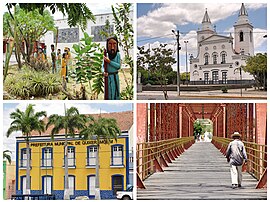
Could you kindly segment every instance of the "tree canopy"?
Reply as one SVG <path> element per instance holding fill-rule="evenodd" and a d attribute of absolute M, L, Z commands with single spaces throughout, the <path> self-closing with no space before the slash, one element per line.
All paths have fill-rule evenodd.
<path fill-rule="evenodd" d="M 248 58 L 246 64 L 247 65 L 243 67 L 244 71 L 248 72 L 254 76 L 255 80 L 259 86 L 263 87 L 265 91 L 267 88 L 267 54 L 265 53 L 257 53 L 256 55 Z"/>
<path fill-rule="evenodd" d="M 22 9 L 18 6 L 16 6 L 14 12 L 6 13 L 4 14 L 3 25 L 6 30 L 3 34 L 6 37 L 13 37 L 16 43 L 15 47 L 16 51 L 16 57 L 19 61 L 19 58 L 21 52 L 25 61 L 30 62 L 30 56 L 33 51 L 33 43 L 41 38 L 46 32 L 55 30 L 54 24 L 54 20 L 49 11 L 45 10 L 41 15 L 37 9 L 28 12 Z M 23 42 L 25 43 L 26 51 L 22 48 L 23 46 Z M 20 61 L 17 62 L 20 63 Z M 18 65 L 21 66 L 21 64 Z"/>
<path fill-rule="evenodd" d="M 139 72 L 141 72 L 143 76 L 144 75 L 146 70 L 149 77 L 152 77 L 154 83 L 152 84 L 157 84 L 161 85 L 164 95 L 165 99 L 167 99 L 167 93 L 166 88 L 163 87 L 163 86 L 168 84 L 168 80 L 170 77 L 173 81 L 173 77 L 177 75 L 173 72 L 172 65 L 177 62 L 173 56 L 173 50 L 169 48 L 166 48 L 167 44 L 160 44 L 158 47 L 150 49 L 151 48 L 145 49 L 145 47 L 143 46 L 138 48 L 137 67 Z"/>
<path fill-rule="evenodd" d="M 48 8 L 52 13 L 53 15 L 56 11 L 60 11 L 64 16 L 67 16 L 68 21 L 68 25 L 71 27 L 79 26 L 84 30 L 86 29 L 87 23 L 88 20 L 95 21 L 95 17 L 85 3 L 6 3 L 7 7 L 9 10 L 18 4 L 20 8 L 28 12 L 36 10 L 42 15 L 46 8 Z"/>

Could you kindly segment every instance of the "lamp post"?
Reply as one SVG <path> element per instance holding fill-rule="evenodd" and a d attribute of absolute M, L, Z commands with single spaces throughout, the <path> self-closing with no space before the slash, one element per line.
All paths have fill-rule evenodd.
<path fill-rule="evenodd" d="M 179 51 L 181 48 L 179 43 L 179 39 L 180 33 L 179 35 L 179 31 L 178 29 L 176 34 L 174 29 L 173 31 L 172 29 L 172 31 L 175 35 L 177 40 L 177 95 L 180 96 L 180 74 L 179 59 Z"/>
<path fill-rule="evenodd" d="M 186 50 L 186 82 L 188 86 L 188 74 L 187 76 L 188 71 L 188 67 L 187 54 L 187 47 L 188 41 L 184 41 Z"/>

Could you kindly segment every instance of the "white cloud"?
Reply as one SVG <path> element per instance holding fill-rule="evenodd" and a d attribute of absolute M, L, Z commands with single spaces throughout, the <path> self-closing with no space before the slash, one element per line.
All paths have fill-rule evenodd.
<path fill-rule="evenodd" d="M 160 20 L 155 18 L 151 18 L 147 16 L 144 16 L 137 19 L 137 28 L 138 36 L 150 36 L 148 37 L 157 36 L 161 36 L 170 34 L 171 30 L 175 30 L 176 29 L 176 25 L 172 22 L 164 21 L 160 21 Z"/>
<path fill-rule="evenodd" d="M 258 28 L 256 28 L 255 27 L 253 36 L 254 38 L 254 47 L 255 53 L 259 51 L 255 51 L 258 50 L 261 46 L 262 45 L 267 42 L 267 39 L 262 36 L 265 36 L 267 34 L 267 30 Z"/>
<path fill-rule="evenodd" d="M 3 118 L 3 150 L 8 150 L 12 151 L 12 159 L 15 160 L 15 155 L 16 155 L 15 151 L 16 147 L 15 142 L 16 144 L 16 137 L 20 136 L 23 134 L 20 132 L 15 132 L 11 134 L 9 138 L 6 137 L 6 133 L 12 121 L 9 117 L 10 113 L 14 112 L 16 108 L 21 109 L 19 110 L 25 111 L 26 107 L 29 103 L 20 103 L 14 108 L 12 108 L 4 109 Z M 52 114 L 58 114 L 63 115 L 64 113 L 64 104 L 59 104 L 43 103 L 41 104 L 35 104 L 34 108 L 36 112 L 39 111 L 45 111 L 47 112 L 47 116 L 49 116 Z M 107 111 L 103 110 L 100 111 L 100 109 L 95 107 L 91 107 L 91 104 L 66 104 L 67 109 L 68 108 L 72 106 L 77 107 L 80 113 L 85 114 L 90 114 L 103 113 L 107 113 Z M 112 104 L 112 108 L 114 105 L 116 104 Z"/>
<path fill-rule="evenodd" d="M 178 24 L 179 25 L 184 25 L 190 23 L 200 24 L 203 18 L 206 7 L 212 23 L 214 23 L 220 20 L 225 19 L 233 14 L 239 12 L 240 4 L 194 4 L 176 3 L 172 4 L 166 3 L 160 5 L 162 6 L 154 10 L 150 11 L 145 15 L 138 18 L 138 36 L 140 37 L 144 36 L 147 37 L 160 36 L 164 35 L 169 34 L 171 30 L 176 28 Z M 254 10 L 258 9 L 262 7 L 266 7 L 266 4 L 246 4 L 247 10 Z"/>

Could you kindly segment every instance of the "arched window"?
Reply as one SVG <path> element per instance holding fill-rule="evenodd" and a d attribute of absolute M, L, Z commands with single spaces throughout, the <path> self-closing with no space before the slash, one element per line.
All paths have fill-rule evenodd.
<path fill-rule="evenodd" d="M 225 64 L 226 63 L 226 59 L 227 53 L 224 51 L 223 50 L 220 54 L 221 58 L 221 64 Z"/>
<path fill-rule="evenodd" d="M 240 31 L 239 38 L 240 36 L 240 42 L 244 41 L 244 35 L 243 31 Z"/>
<path fill-rule="evenodd" d="M 217 64 L 217 59 L 218 55 L 215 51 L 212 55 L 213 59 L 213 64 Z"/>
<path fill-rule="evenodd" d="M 193 76 L 199 76 L 199 73 L 196 69 L 193 73 Z"/>
<path fill-rule="evenodd" d="M 252 40 L 253 36 L 252 31 L 250 31 L 250 42 L 252 42 Z"/>
<path fill-rule="evenodd" d="M 205 64 L 203 65 L 208 65 L 209 63 L 209 54 L 207 53 L 204 54 Z"/>

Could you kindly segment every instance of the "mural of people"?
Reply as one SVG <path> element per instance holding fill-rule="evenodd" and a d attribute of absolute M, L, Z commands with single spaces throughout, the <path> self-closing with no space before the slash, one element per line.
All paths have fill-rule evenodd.
<path fill-rule="evenodd" d="M 104 56 L 103 67 L 102 67 L 104 74 L 104 76 L 108 76 L 108 99 L 111 100 L 119 100 L 120 98 L 120 87 L 118 71 L 120 68 L 121 67 L 120 62 L 121 61 L 120 56 L 118 45 L 118 41 L 116 37 L 111 37 L 107 39 L 107 43 L 106 47 L 108 55 L 107 56 L 109 57 Z M 104 72 L 104 63 L 107 63 L 107 72 Z"/>

